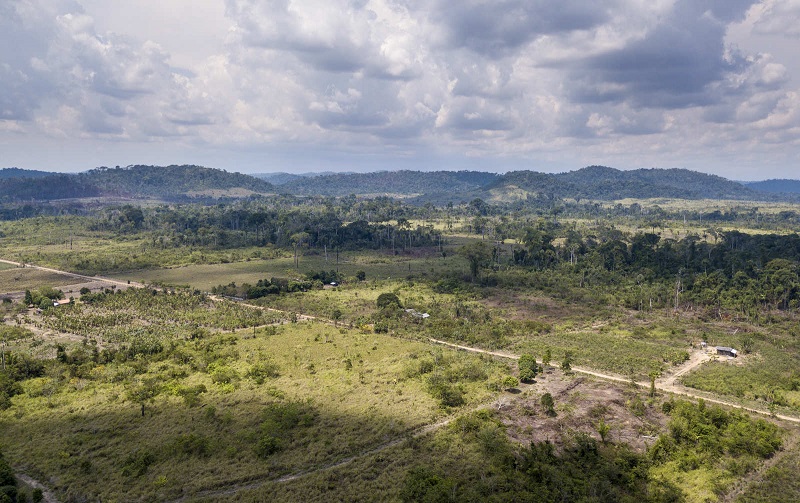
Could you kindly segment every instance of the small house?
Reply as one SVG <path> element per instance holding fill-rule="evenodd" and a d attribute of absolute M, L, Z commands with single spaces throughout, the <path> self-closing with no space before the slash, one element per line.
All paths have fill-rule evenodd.
<path fill-rule="evenodd" d="M 717 355 L 733 357 L 737 357 L 738 353 L 739 352 L 735 349 L 730 347 L 726 347 L 718 346 L 714 349 L 716 349 Z"/>

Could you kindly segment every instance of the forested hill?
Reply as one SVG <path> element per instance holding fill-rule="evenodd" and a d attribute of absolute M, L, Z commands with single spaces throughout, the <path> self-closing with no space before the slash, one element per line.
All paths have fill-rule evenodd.
<path fill-rule="evenodd" d="M 548 198 L 573 198 L 603 200 L 615 200 L 629 198 L 657 198 L 758 200 L 773 199 L 773 195 L 759 192 L 721 177 L 682 169 L 643 169 L 624 171 L 602 166 L 591 166 L 575 171 L 551 175 L 529 171 L 518 171 L 508 173 L 491 185 L 485 188 L 485 197 L 491 200 L 517 199 L 529 197 Z"/>
<path fill-rule="evenodd" d="M 0 169 L 0 180 L 4 180 L 12 178 L 38 178 L 50 176 L 54 173 L 51 172 L 40 171 L 34 170 L 29 170 L 13 167 L 11 168 L 6 168 Z"/>
<path fill-rule="evenodd" d="M 764 192 L 777 193 L 789 193 L 796 194 L 800 193 L 800 180 L 780 179 L 770 179 L 770 180 L 751 182 L 744 182 L 744 185 L 752 189 Z"/>
<path fill-rule="evenodd" d="M 470 171 L 441 171 L 427 172 L 402 170 L 367 173 L 335 174 L 297 179 L 280 186 L 282 192 L 303 195 L 316 195 L 343 196 L 351 194 L 413 195 L 437 193 L 455 194 L 479 189 L 497 179 L 499 175 L 491 173 Z"/>
<path fill-rule="evenodd" d="M 138 165 L 124 168 L 99 168 L 77 174 L 56 174 L 35 178 L 9 178 L 0 183 L 0 202 L 41 201 L 105 196 L 158 199 L 170 201 L 181 200 L 195 200 L 199 198 L 242 197 L 255 193 L 274 193 L 274 187 L 268 182 L 246 175 L 215 169 L 189 165 L 175 166 L 144 166 Z"/>
<path fill-rule="evenodd" d="M 294 181 L 321 176 L 325 176 L 339 174 L 343 175 L 354 174 L 350 172 L 344 173 L 338 173 L 330 171 L 324 172 L 312 172 L 296 174 L 294 173 L 281 172 L 265 173 L 254 173 L 252 176 L 266 181 L 276 186 L 283 185 Z"/>
<path fill-rule="evenodd" d="M 231 193 L 236 190 L 242 191 L 239 195 L 249 192 L 254 193 L 274 193 L 272 184 L 249 175 L 229 172 L 222 170 L 191 165 L 152 166 L 137 165 L 124 168 L 97 168 L 81 175 L 104 193 L 134 197 L 142 197 L 169 198 L 181 195 L 187 196 L 198 195 L 220 195 L 224 192 Z"/>
<path fill-rule="evenodd" d="M 743 184 L 717 176 L 681 169 L 643 169 L 624 171 L 602 166 L 591 166 L 570 172 L 550 174 L 527 170 L 510 172 L 504 175 L 472 171 L 388 171 L 368 173 L 309 173 L 302 175 L 283 173 L 252 176 L 192 165 L 150 166 L 138 165 L 121 168 L 98 168 L 79 174 L 57 174 L 14 168 L 0 169 L 0 202 L 42 201 L 105 196 L 114 197 L 155 199 L 169 201 L 194 201 L 244 197 L 254 194 L 285 194 L 335 196 L 358 195 L 386 195 L 416 198 L 415 203 L 431 202 L 442 204 L 448 201 L 480 199 L 496 202 L 507 202 L 530 199 L 565 199 L 616 200 L 628 198 L 657 198 L 763 200 L 799 200 L 800 180 L 772 180 Z M 267 181 L 273 175 L 276 185 Z"/>
<path fill-rule="evenodd" d="M 602 200 L 615 200 L 629 198 L 657 198 L 771 200 L 779 197 L 772 193 L 756 191 L 741 184 L 721 177 L 682 169 L 643 169 L 624 171 L 602 166 L 590 166 L 579 170 L 555 175 L 528 170 L 510 172 L 504 175 L 470 171 L 449 172 L 445 171 L 428 172 L 408 171 L 338 174 L 295 177 L 279 187 L 280 192 L 301 195 L 326 195 L 330 196 L 387 194 L 392 195 L 421 196 L 418 201 L 441 202 L 455 197 L 466 200 L 477 197 L 498 202 L 534 198 L 572 198 Z"/>
<path fill-rule="evenodd" d="M 641 198 L 664 197 L 694 199 L 758 199 L 760 194 L 737 183 L 718 176 L 682 169 L 642 169 L 623 171 L 601 166 L 591 166 L 576 171 L 555 175 L 559 180 L 576 185 L 581 196 L 586 198 L 608 200 L 628 198 Z"/>

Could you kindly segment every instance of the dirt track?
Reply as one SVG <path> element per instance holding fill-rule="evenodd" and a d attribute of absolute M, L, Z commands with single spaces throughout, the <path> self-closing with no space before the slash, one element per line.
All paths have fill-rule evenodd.
<path fill-rule="evenodd" d="M 687 373 L 708 360 L 701 357 L 691 357 L 689 361 L 678 368 L 675 372 L 664 378 L 656 379 L 655 386 L 658 390 L 697 399 L 702 399 L 708 402 L 722 405 L 761 415 L 774 417 L 782 420 L 800 424 L 800 417 L 778 414 L 774 414 L 769 411 L 762 409 L 747 407 L 731 402 L 703 395 L 676 383 L 677 378 Z M 431 342 L 467 351 L 485 354 L 511 359 L 519 359 L 518 355 L 505 352 L 491 351 L 467 346 L 459 345 L 436 339 L 430 338 Z M 631 383 L 631 379 L 616 375 L 599 372 L 585 368 L 572 366 L 572 371 L 610 381 L 625 383 Z M 649 388 L 650 382 L 636 381 L 636 385 L 643 388 Z"/>

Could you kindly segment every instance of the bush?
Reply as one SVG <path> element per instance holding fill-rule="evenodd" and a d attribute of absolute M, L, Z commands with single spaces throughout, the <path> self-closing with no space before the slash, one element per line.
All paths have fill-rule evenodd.
<path fill-rule="evenodd" d="M 173 455 L 189 457 L 189 456 L 206 457 L 211 456 L 211 451 L 210 442 L 208 438 L 202 435 L 197 435 L 191 434 L 178 436 L 170 445 L 168 449 Z"/>
<path fill-rule="evenodd" d="M 285 403 L 273 403 L 265 409 L 261 426 L 261 434 L 254 448 L 255 453 L 258 457 L 265 458 L 283 449 L 286 445 L 296 434 L 297 429 L 310 426 L 314 420 L 316 415 L 314 410 L 305 402 L 287 402 Z"/>
<path fill-rule="evenodd" d="M 464 397 L 465 391 L 461 385 L 448 383 L 444 379 L 431 377 L 428 381 L 428 390 L 434 398 L 438 399 L 442 408 L 458 407 L 467 403 Z"/>
<path fill-rule="evenodd" d="M 505 389 L 512 389 L 516 388 L 519 384 L 519 380 L 516 378 L 512 376 L 505 376 L 502 381 L 502 384 Z"/>
<path fill-rule="evenodd" d="M 402 502 L 445 502 L 452 501 L 451 497 L 455 484 L 453 480 L 442 476 L 425 467 L 419 466 L 408 471 L 400 495 Z"/>
<path fill-rule="evenodd" d="M 252 366 L 246 373 L 246 377 L 252 379 L 258 384 L 263 384 L 267 378 L 276 378 L 280 376 L 279 367 L 274 362 L 262 362 Z"/>
<path fill-rule="evenodd" d="M 155 455 L 147 450 L 143 450 L 139 451 L 135 451 L 127 456 L 123 464 L 122 475 L 126 477 L 140 477 L 146 473 L 150 465 L 155 462 Z"/>
<path fill-rule="evenodd" d="M 387 292 L 379 295 L 376 301 L 377 306 L 379 309 L 402 308 L 401 302 L 398 296 L 393 293 Z"/>

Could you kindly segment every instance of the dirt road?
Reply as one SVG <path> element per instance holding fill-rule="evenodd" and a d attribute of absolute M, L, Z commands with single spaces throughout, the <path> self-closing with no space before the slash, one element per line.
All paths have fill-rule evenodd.
<path fill-rule="evenodd" d="M 97 276 L 89 276 L 35 265 L 27 263 L 23 264 L 18 262 L 2 259 L 0 259 L 0 262 L 20 267 L 29 268 L 52 273 L 68 276 L 93 282 L 99 281 L 129 287 L 136 287 L 141 288 L 146 286 L 140 283 L 123 281 Z"/>
<path fill-rule="evenodd" d="M 767 410 L 763 409 L 748 407 L 728 401 L 710 397 L 699 393 L 676 383 L 678 377 L 682 376 L 706 361 L 702 356 L 692 358 L 667 377 L 656 380 L 655 387 L 659 390 L 696 399 L 702 399 L 708 402 L 742 410 L 751 413 L 772 417 L 786 421 L 800 424 L 800 417 L 778 414 L 774 414 Z M 451 347 L 462 350 L 512 359 L 519 359 L 519 355 L 512 354 L 507 352 L 493 351 L 455 344 L 449 342 L 431 338 L 430 342 Z M 614 382 L 631 383 L 631 379 L 622 376 L 600 372 L 585 368 L 573 366 L 571 371 Z M 637 381 L 636 385 L 643 388 L 649 388 L 650 382 Z"/>

